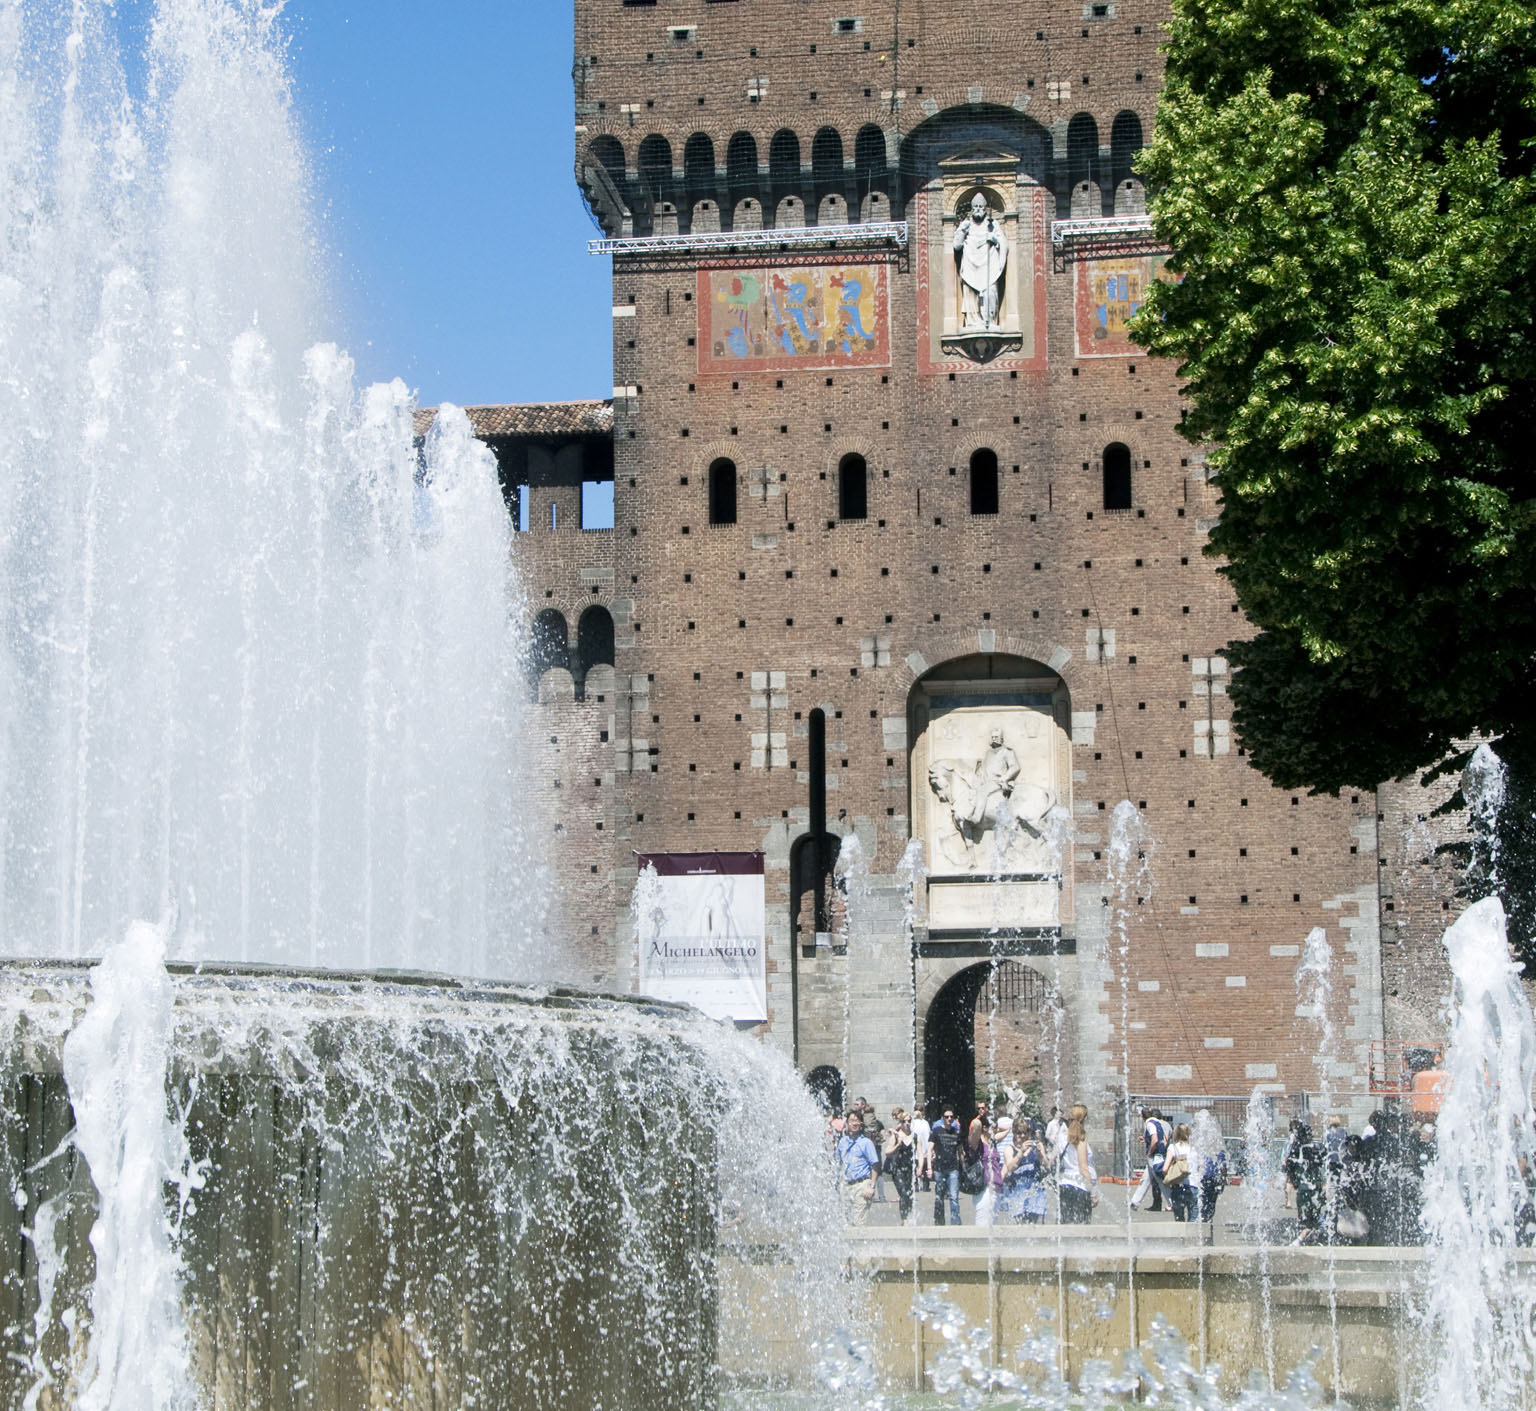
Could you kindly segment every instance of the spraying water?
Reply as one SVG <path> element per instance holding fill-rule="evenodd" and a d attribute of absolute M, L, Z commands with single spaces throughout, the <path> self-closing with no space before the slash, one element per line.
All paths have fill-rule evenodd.
<path fill-rule="evenodd" d="M 1259 1273 L 1260 1311 L 1265 1369 L 1265 1385 L 1273 1391 L 1276 1374 L 1272 1276 L 1266 1205 L 1277 1179 L 1273 1161 L 1274 1118 L 1272 1104 L 1261 1088 L 1256 1087 L 1250 1096 L 1245 1112 L 1244 1132 L 1245 1168 L 1242 1196 L 1246 1240 L 1259 1246 Z"/>
<path fill-rule="evenodd" d="M 203 1182 L 195 1171 L 182 1129 L 167 1119 L 166 1076 L 172 1036 L 172 990 L 164 965 L 164 938 L 152 927 L 139 923 L 91 974 L 92 1004 L 63 1044 L 62 1061 L 75 1120 L 74 1144 L 90 1167 L 99 1209 L 89 1238 L 96 1262 L 91 1300 L 92 1331 L 77 1404 L 84 1411 L 191 1411 L 197 1404 L 188 1374 L 186 1329 L 181 1304 L 181 1267 L 174 1245 L 181 1210 L 170 1216 L 162 1193 L 167 1182 L 175 1182 L 185 1198 Z"/>
<path fill-rule="evenodd" d="M 1299 1002 L 1297 1016 L 1309 1019 L 1316 1027 L 1318 1044 L 1315 1061 L 1321 1109 L 1314 1121 L 1324 1121 L 1332 1106 L 1332 1068 L 1335 1057 L 1335 1032 L 1332 1013 L 1332 980 L 1333 952 L 1324 927 L 1313 927 L 1306 939 L 1296 975 Z M 1327 1291 L 1330 1327 L 1330 1351 L 1335 1395 L 1341 1383 L 1341 1350 L 1338 1322 L 1338 1297 L 1334 1247 L 1338 1205 L 1337 1183 L 1328 1162 L 1323 1160 L 1320 1174 L 1324 1185 L 1316 1223 L 1328 1248 Z M 1314 1127 L 1311 1135 L 1314 1143 L 1321 1141 L 1321 1133 Z M 1298 1214 L 1302 1206 L 1302 1192 L 1298 1186 Z"/>
<path fill-rule="evenodd" d="M 1493 896 L 1473 905 L 1446 931 L 1445 942 L 1455 978 L 1455 1005 L 1446 1064 L 1449 1090 L 1438 1119 L 1435 1155 L 1425 1175 L 1422 1217 L 1429 1245 L 1442 1253 L 1434 1264 L 1444 1271 L 1453 1260 L 1457 1277 L 1430 1277 L 1425 1281 L 1423 1323 L 1434 1358 L 1420 1405 L 1451 1411 L 1521 1403 L 1536 1363 L 1536 1291 L 1515 1260 L 1528 1195 L 1522 1167 L 1536 1161 L 1531 1093 L 1536 1077 L 1536 1025 L 1507 948 L 1503 905 Z"/>
<path fill-rule="evenodd" d="M 419 966 L 480 975 L 511 973 L 541 916 L 513 905 L 517 826 L 508 801 L 515 735 L 508 522 L 492 457 L 450 408 L 421 447 L 413 439 L 412 398 L 400 382 L 358 390 L 349 357 L 319 339 L 306 162 L 296 135 L 275 7 L 235 0 L 158 0 L 146 55 L 147 97 L 131 93 L 115 50 L 108 7 L 79 2 L 62 28 L 34 6 L 0 4 L 0 622 L 0 945 L 15 954 L 97 955 L 139 916 L 163 921 L 170 955 L 332 966 Z"/>

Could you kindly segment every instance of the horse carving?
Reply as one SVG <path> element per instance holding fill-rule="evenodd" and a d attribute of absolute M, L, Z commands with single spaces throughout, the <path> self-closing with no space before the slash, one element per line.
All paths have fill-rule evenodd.
<path fill-rule="evenodd" d="M 956 831 L 965 847 L 967 869 L 974 870 L 977 864 L 977 846 L 988 831 L 999 837 L 1005 850 L 1016 829 L 1036 840 L 1045 840 L 1047 819 L 1057 801 L 1054 792 L 1043 787 L 1009 779 L 1001 780 L 987 770 L 986 761 L 934 760 L 928 771 L 929 784 L 936 797 L 946 805 Z"/>

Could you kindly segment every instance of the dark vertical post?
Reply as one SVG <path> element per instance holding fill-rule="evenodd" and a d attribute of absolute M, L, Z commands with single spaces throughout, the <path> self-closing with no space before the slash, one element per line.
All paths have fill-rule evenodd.
<path fill-rule="evenodd" d="M 828 930 L 826 887 L 826 769 L 825 712 L 819 708 L 811 711 L 809 719 L 809 826 L 815 863 L 815 928 L 819 933 Z"/>

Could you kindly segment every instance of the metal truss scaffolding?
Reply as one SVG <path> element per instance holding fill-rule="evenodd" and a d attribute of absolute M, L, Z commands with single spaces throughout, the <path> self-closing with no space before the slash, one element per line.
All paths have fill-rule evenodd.
<path fill-rule="evenodd" d="M 650 255 L 661 253 L 687 254 L 714 251 L 739 251 L 788 249 L 799 246 L 878 246 L 905 250 L 908 243 L 908 225 L 904 220 L 855 224 L 715 232 L 592 240 L 588 244 L 589 254 Z"/>
<path fill-rule="evenodd" d="M 1138 215 L 1085 219 L 1059 220 L 1051 222 L 1053 262 L 1058 269 L 1076 260 L 1154 253 L 1167 249 L 1154 235 L 1150 216 Z"/>

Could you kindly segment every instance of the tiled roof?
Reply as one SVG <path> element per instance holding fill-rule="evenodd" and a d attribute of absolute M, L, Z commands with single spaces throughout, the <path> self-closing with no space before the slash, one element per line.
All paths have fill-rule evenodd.
<path fill-rule="evenodd" d="M 564 402 L 465 407 L 475 434 L 480 437 L 520 437 L 537 438 L 611 434 L 613 426 L 613 403 L 607 399 Z M 415 414 L 415 435 L 424 436 L 434 422 L 438 410 L 434 408 L 419 408 Z"/>

